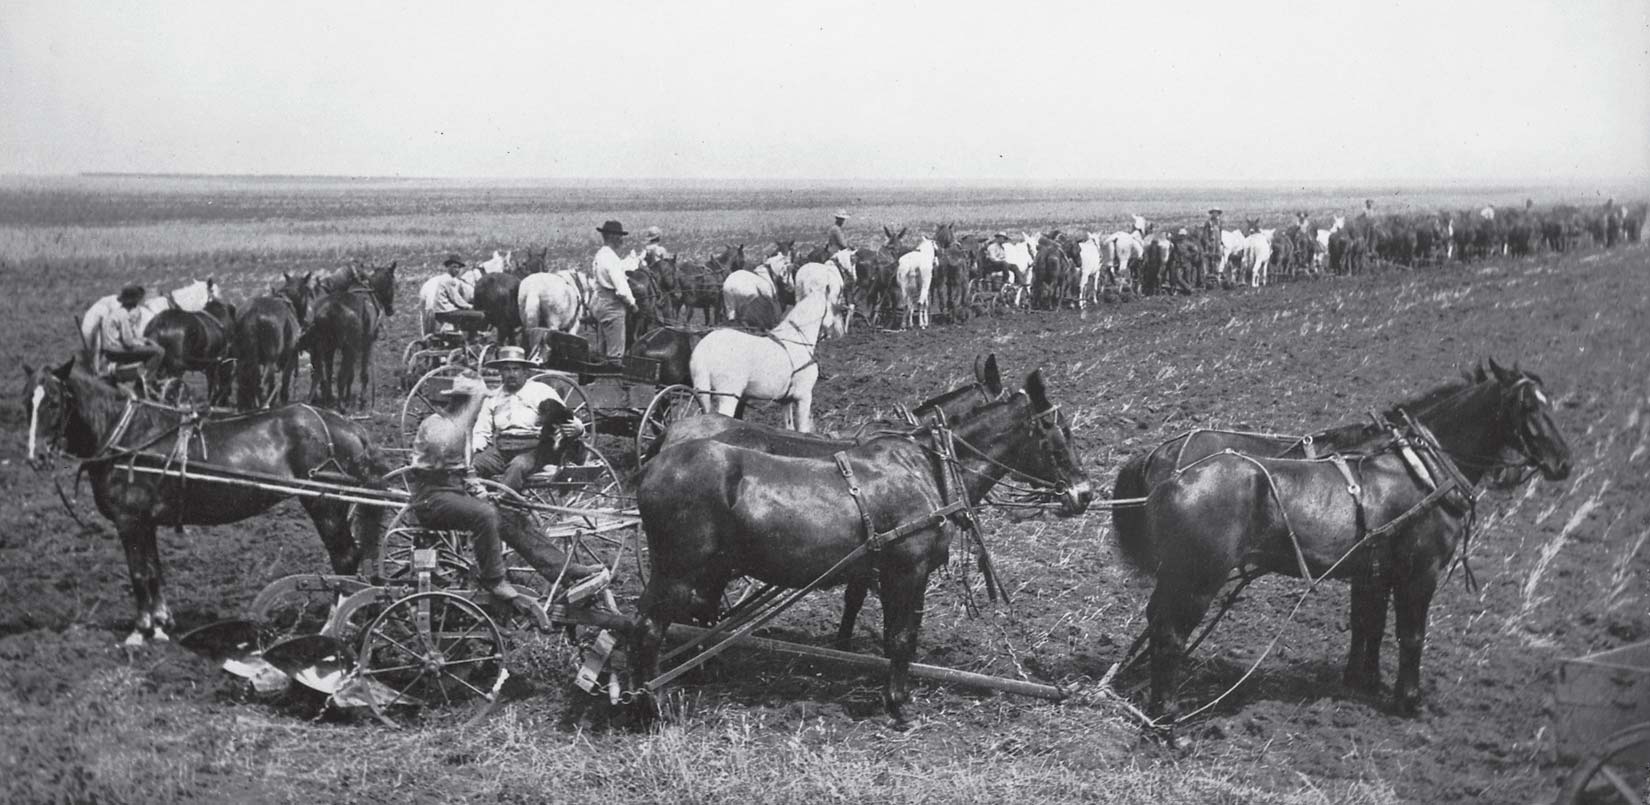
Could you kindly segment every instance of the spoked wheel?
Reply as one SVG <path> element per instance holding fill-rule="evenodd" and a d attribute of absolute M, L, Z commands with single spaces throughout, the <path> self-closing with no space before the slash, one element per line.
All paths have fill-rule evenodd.
<path fill-rule="evenodd" d="M 676 422 L 700 414 L 702 410 L 693 389 L 687 386 L 678 384 L 668 386 L 658 392 L 649 404 L 637 426 L 637 456 L 638 466 L 649 455 L 668 428 Z"/>
<path fill-rule="evenodd" d="M 1612 735 L 1592 754 L 1582 760 L 1567 778 L 1557 801 L 1563 805 L 1586 803 L 1650 803 L 1650 722 L 1627 727 Z"/>
<path fill-rule="evenodd" d="M 485 717 L 495 706 L 508 674 L 504 667 L 505 643 L 497 624 L 480 606 L 457 594 L 434 591 L 415 593 L 391 603 L 371 623 L 362 636 L 355 673 L 345 695 L 364 700 L 380 720 L 392 727 L 412 726 L 471 725 Z"/>
<path fill-rule="evenodd" d="M 645 559 L 635 525 L 600 516 L 597 511 L 631 509 L 635 501 L 624 494 L 623 481 L 611 464 L 598 450 L 587 445 L 585 461 L 547 469 L 545 473 L 530 478 L 523 495 L 533 502 L 574 509 L 589 510 L 589 514 L 566 512 L 538 512 L 547 537 L 555 540 L 573 563 L 603 565 L 613 574 L 613 587 L 627 597 L 638 597 L 646 577 Z"/>
<path fill-rule="evenodd" d="M 597 424 L 588 396 L 577 381 L 577 377 L 569 373 L 556 371 L 547 371 L 535 374 L 529 378 L 529 382 L 540 382 L 555 390 L 571 413 L 587 426 L 590 431 L 594 434 Z"/>
<path fill-rule="evenodd" d="M 259 627 L 268 645 L 297 636 L 321 633 L 338 605 L 347 596 L 368 586 L 366 581 L 353 577 L 305 574 L 285 577 L 269 584 L 256 597 L 249 608 L 249 616 Z"/>
<path fill-rule="evenodd" d="M 419 426 L 428 415 L 444 409 L 444 404 L 439 393 L 450 388 L 454 380 L 462 374 L 473 370 L 467 367 L 456 365 L 444 365 L 428 371 L 413 384 L 402 405 L 397 427 L 404 445 L 411 445 Z M 480 374 L 490 388 L 496 388 L 500 381 L 497 372 L 484 372 Z"/>

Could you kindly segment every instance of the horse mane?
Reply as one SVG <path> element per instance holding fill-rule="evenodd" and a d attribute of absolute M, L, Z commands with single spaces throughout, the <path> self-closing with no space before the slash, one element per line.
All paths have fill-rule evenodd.
<path fill-rule="evenodd" d="M 1441 384 L 1407 399 L 1394 403 L 1381 411 L 1381 419 L 1390 422 L 1401 421 L 1400 411 L 1417 415 L 1452 397 L 1476 384 L 1469 376 L 1466 382 L 1452 381 Z M 1339 445 L 1356 443 L 1381 432 L 1373 422 L 1361 421 L 1322 430 L 1312 434 L 1313 441 Z"/>

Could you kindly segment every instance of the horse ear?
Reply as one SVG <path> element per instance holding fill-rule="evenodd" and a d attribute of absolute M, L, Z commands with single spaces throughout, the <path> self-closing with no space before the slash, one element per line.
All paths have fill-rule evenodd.
<path fill-rule="evenodd" d="M 21 366 L 22 371 L 26 378 L 32 380 L 36 370 L 27 362 L 25 361 Z"/>
<path fill-rule="evenodd" d="M 76 362 L 76 357 L 72 356 L 59 367 L 52 372 L 61 379 L 67 379 L 71 374 Z"/>
<path fill-rule="evenodd" d="M 982 382 L 993 397 L 1000 397 L 1003 393 L 1003 387 L 998 365 L 994 353 L 990 353 L 985 359 L 982 373 L 977 371 L 977 378 Z"/>
<path fill-rule="evenodd" d="M 1050 407 L 1048 403 L 1047 395 L 1040 368 L 1033 371 L 1028 375 L 1023 388 L 1031 403 L 1033 412 L 1038 413 L 1045 411 Z"/>
<path fill-rule="evenodd" d="M 1505 369 L 1498 364 L 1492 356 L 1488 360 L 1489 368 L 1497 380 L 1504 382 L 1508 380 L 1508 375 Z"/>

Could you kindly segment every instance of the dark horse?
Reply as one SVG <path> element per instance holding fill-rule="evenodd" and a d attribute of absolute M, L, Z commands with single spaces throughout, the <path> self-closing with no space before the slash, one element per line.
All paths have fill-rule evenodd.
<path fill-rule="evenodd" d="M 522 325 L 517 294 L 522 277 L 545 270 L 548 247 L 536 250 L 528 249 L 526 259 L 519 264 L 515 272 L 506 271 L 485 274 L 476 281 L 473 292 L 473 307 L 486 315 L 487 323 L 496 330 L 498 345 L 514 344 Z"/>
<path fill-rule="evenodd" d="M 932 296 L 948 322 L 956 323 L 965 320 L 967 316 L 967 286 L 973 270 L 973 253 L 968 244 L 955 238 L 953 222 L 937 226 L 935 234 L 937 252 L 935 269 L 932 286 Z"/>
<path fill-rule="evenodd" d="M 774 456 L 709 440 L 699 440 L 662 451 L 644 470 L 637 495 L 653 564 L 630 652 L 639 681 L 656 677 L 659 647 L 670 624 L 704 611 L 729 579 L 740 574 L 787 589 L 809 587 L 871 539 L 881 544 L 821 582 L 827 586 L 876 577 L 884 610 L 884 652 L 892 664 L 882 700 L 893 719 L 902 720 L 929 574 L 946 563 L 951 535 L 938 512 L 961 498 L 976 504 L 1007 472 L 1058 494 L 1069 511 L 1083 511 L 1091 498 L 1088 482 L 1071 451 L 1068 428 L 1047 396 L 1040 373 L 1031 373 L 1022 392 L 961 416 L 953 432 L 963 482 L 962 496 L 950 492 L 944 463 L 935 461 L 931 443 L 940 433 L 932 427 L 906 434 L 877 437 L 839 452 L 836 459 Z M 905 532 L 898 540 L 878 536 L 895 528 Z"/>
<path fill-rule="evenodd" d="M 375 486 L 387 467 L 362 428 L 336 414 L 301 405 L 219 418 L 193 419 L 188 413 L 131 398 L 69 361 L 57 369 L 29 370 L 34 422 L 44 426 L 47 442 L 79 459 L 91 483 L 97 508 L 113 524 L 122 540 L 138 615 L 126 644 L 141 645 L 146 639 L 167 640 L 166 630 L 174 625 L 166 603 L 155 529 L 162 525 L 223 525 L 260 514 L 291 495 L 194 478 L 186 480 L 127 470 L 129 458 L 140 451 L 139 466 L 180 468 L 196 462 L 273 479 L 308 479 L 326 472 L 346 483 Z M 379 510 L 361 506 L 352 532 L 350 504 L 333 499 L 305 497 L 301 502 L 318 529 L 336 574 L 354 574 L 361 557 L 376 553 Z"/>
<path fill-rule="evenodd" d="M 353 402 L 364 408 L 376 402 L 376 390 L 372 382 L 372 348 L 382 327 L 384 317 L 394 315 L 395 276 L 396 262 L 387 266 L 373 269 L 365 287 L 353 285 L 331 293 L 314 302 L 310 323 L 301 340 L 310 353 L 312 366 L 311 399 L 326 405 L 336 405 L 343 411 Z M 363 395 L 359 401 L 355 400 L 353 387 L 358 363 Z M 333 357 L 340 352 L 341 356 L 338 374 L 334 375 Z"/>
<path fill-rule="evenodd" d="M 1430 425 L 1415 425 L 1406 441 L 1394 439 L 1339 458 L 1277 459 L 1223 451 L 1188 464 L 1150 492 L 1144 507 L 1144 533 L 1136 540 L 1120 540 L 1126 560 L 1158 578 L 1147 611 L 1152 687 L 1150 711 L 1172 721 L 1180 715 L 1174 693 L 1187 639 L 1234 568 L 1244 568 L 1246 577 L 1266 573 L 1344 579 L 1352 581 L 1351 644 L 1344 679 L 1353 688 L 1375 692 L 1379 686 L 1379 651 L 1389 599 L 1394 604 L 1399 655 L 1394 707 L 1402 714 L 1417 713 L 1421 699 L 1419 670 L 1428 610 L 1440 577 L 1470 528 L 1474 487 L 1488 472 L 1510 466 L 1531 466 L 1552 481 L 1570 474 L 1569 448 L 1550 418 L 1551 406 L 1537 376 L 1491 364 L 1493 373 L 1434 404 Z"/>
<path fill-rule="evenodd" d="M 295 275 L 283 272 L 283 284 L 271 289 L 271 294 L 253 299 L 235 322 L 232 332 L 232 346 L 236 361 L 236 407 L 241 410 L 267 407 L 278 400 L 283 406 L 289 402 L 292 379 L 297 367 L 298 346 L 310 296 L 311 274 Z"/>
<path fill-rule="evenodd" d="M 162 346 L 165 355 L 158 368 L 159 379 L 177 379 L 180 383 L 187 372 L 202 372 L 206 379 L 208 406 L 221 404 L 226 401 L 233 381 L 231 358 L 231 332 L 236 322 L 235 306 L 211 299 L 201 311 L 186 311 L 175 308 L 165 310 L 155 315 L 145 327 L 144 335 Z"/>
<path fill-rule="evenodd" d="M 691 386 L 690 360 L 693 349 L 705 333 L 700 331 L 674 327 L 661 327 L 645 333 L 637 339 L 628 354 L 660 361 L 660 373 L 657 379 L 657 386 L 682 385 Z"/>
<path fill-rule="evenodd" d="M 690 262 L 678 264 L 673 257 L 655 266 L 662 300 L 670 318 L 684 324 L 690 322 L 694 310 L 702 311 L 705 326 L 712 326 L 717 323 L 722 303 L 722 285 L 728 274 L 746 267 L 744 244 L 726 247 L 703 265 Z"/>
<path fill-rule="evenodd" d="M 716 414 L 705 414 L 676 422 L 650 448 L 650 452 L 642 458 L 644 464 L 670 445 L 700 439 L 712 439 L 725 444 L 788 457 L 829 459 L 835 452 L 855 446 L 861 439 L 893 432 L 910 431 L 905 423 L 869 422 L 862 424 L 852 439 L 838 439 L 771 426 Z M 923 402 L 911 411 L 914 421 L 925 422 L 933 415 L 942 416 L 949 426 L 954 426 L 961 416 L 981 406 L 1001 399 L 1004 392 L 995 356 L 990 354 L 983 362 L 976 360 L 976 382 L 950 390 Z M 837 647 L 846 649 L 851 639 L 853 627 L 869 590 L 869 579 L 861 576 L 848 579 L 843 615 L 836 638 Z M 710 622 L 721 613 L 701 612 L 701 621 Z M 708 600 L 714 603 L 721 600 L 721 592 L 717 591 Z"/>
<path fill-rule="evenodd" d="M 1061 246 L 1058 233 L 1041 234 L 1039 245 L 1032 268 L 1032 303 L 1034 308 L 1054 310 L 1060 307 L 1062 291 L 1067 287 L 1072 264 L 1066 252 Z"/>

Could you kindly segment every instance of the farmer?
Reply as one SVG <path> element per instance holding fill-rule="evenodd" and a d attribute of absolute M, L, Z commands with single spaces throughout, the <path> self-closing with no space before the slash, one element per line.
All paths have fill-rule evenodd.
<path fill-rule="evenodd" d="M 486 368 L 499 370 L 502 382 L 500 389 L 482 402 L 471 432 L 471 442 L 474 453 L 472 463 L 477 474 L 486 478 L 499 478 L 503 484 L 519 492 L 525 487 L 527 476 L 540 469 L 534 455 L 539 443 L 542 422 L 540 413 L 542 404 L 548 399 L 565 406 L 559 394 L 547 384 L 527 381 L 529 374 L 538 367 L 526 358 L 525 350 L 516 346 L 503 346 L 498 351 L 498 358 L 487 362 Z M 570 421 L 560 426 L 560 438 L 579 439 L 586 433 L 585 425 L 574 416 Z"/>
<path fill-rule="evenodd" d="M 473 287 L 459 276 L 467 266 L 457 254 L 450 254 L 443 263 L 444 274 L 432 278 L 427 289 L 421 289 L 421 295 L 426 301 L 426 315 L 424 319 L 425 334 L 453 330 L 452 326 L 438 322 L 436 314 L 473 309 Z"/>
<path fill-rule="evenodd" d="M 849 216 L 846 210 L 838 210 L 834 216 L 834 224 L 827 230 L 825 249 L 833 257 L 844 251 L 853 252 L 845 233 L 844 226 Z"/>
<path fill-rule="evenodd" d="M 644 237 L 645 244 L 641 256 L 641 264 L 646 267 L 651 267 L 662 260 L 667 260 L 671 258 L 671 253 L 661 244 L 662 230 L 657 226 L 650 226 L 645 230 Z"/>
<path fill-rule="evenodd" d="M 1221 218 L 1223 211 L 1219 208 L 1211 208 L 1208 212 L 1208 218 L 1203 226 L 1202 240 L 1203 244 L 1203 264 L 1201 274 L 1204 279 L 1217 277 L 1222 251 L 1222 225 Z"/>
<path fill-rule="evenodd" d="M 145 377 L 153 376 L 165 356 L 164 348 L 143 334 L 146 313 L 140 306 L 146 298 L 146 290 L 140 285 L 129 285 L 120 290 L 116 300 L 119 307 L 111 311 L 103 318 L 101 338 L 103 357 L 113 364 L 128 364 L 141 363 Z"/>
<path fill-rule="evenodd" d="M 544 611 L 522 596 L 505 577 L 501 538 L 538 571 L 552 579 L 559 575 L 567 557 L 548 540 L 537 538 L 524 516 L 503 517 L 496 507 L 478 497 L 481 490 L 467 462 L 467 438 L 488 396 L 485 383 L 472 373 L 455 379 L 451 388 L 441 393 L 446 406 L 423 420 L 414 439 L 410 473 L 412 487 L 411 508 L 423 528 L 463 530 L 471 534 L 480 588 L 530 617 L 543 630 L 551 626 Z M 577 578 L 591 575 L 601 569 L 576 564 L 567 566 L 567 576 Z"/>
<path fill-rule="evenodd" d="M 617 253 L 628 233 L 617 220 L 609 220 L 595 230 L 603 237 L 603 244 L 593 259 L 593 276 L 595 290 L 589 309 L 597 324 L 596 329 L 600 337 L 603 354 L 610 363 L 620 362 L 624 356 L 627 311 L 636 311 L 636 303 L 630 289 L 627 274 L 638 266 L 639 256 L 633 252 L 625 258 L 620 258 Z"/>

